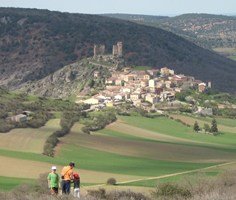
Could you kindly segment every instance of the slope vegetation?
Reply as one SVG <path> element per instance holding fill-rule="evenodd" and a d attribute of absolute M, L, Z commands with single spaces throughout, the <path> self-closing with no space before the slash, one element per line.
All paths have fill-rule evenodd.
<path fill-rule="evenodd" d="M 0 85 L 4 85 L 12 89 L 20 88 L 23 83 L 32 80 L 37 80 L 42 78 L 70 63 L 92 55 L 93 47 L 94 44 L 105 44 L 107 48 L 107 52 L 111 52 L 112 45 L 118 41 L 124 42 L 124 54 L 127 64 L 136 65 L 147 65 L 157 67 L 161 67 L 167 65 L 174 69 L 179 73 L 184 73 L 188 75 L 192 75 L 204 81 L 208 80 L 212 80 L 214 88 L 226 91 L 235 92 L 236 79 L 234 75 L 236 71 L 236 62 L 232 61 L 210 51 L 201 48 L 174 34 L 161 29 L 148 26 L 145 26 L 130 22 L 101 16 L 52 12 L 45 10 L 0 8 L 0 54 L 1 58 L 0 63 Z"/>

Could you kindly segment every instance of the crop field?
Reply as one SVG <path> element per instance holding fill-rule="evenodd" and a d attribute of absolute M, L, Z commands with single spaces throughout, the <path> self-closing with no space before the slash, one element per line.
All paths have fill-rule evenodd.
<path fill-rule="evenodd" d="M 38 129 L 28 128 L 22 128 L 14 129 L 7 133 L 0 133 L 0 141 L 1 139 L 0 145 L 0 149 L 12 150 L 17 151 L 21 151 L 37 153 L 42 153 L 43 151 L 44 144 L 47 138 L 55 131 L 60 129 L 59 119 L 50 119 L 46 124 L 46 125 Z"/>
<path fill-rule="evenodd" d="M 36 179 L 42 173 L 49 173 L 51 165 L 57 165 L 59 173 L 63 166 L 73 160 L 76 164 L 76 169 L 81 173 L 82 185 L 93 184 L 101 184 L 105 183 L 107 179 L 113 177 L 119 182 L 124 183 L 119 186 L 123 188 L 132 186 L 142 190 L 142 187 L 154 187 L 157 182 L 174 181 L 179 181 L 186 175 L 176 174 L 194 170 L 203 169 L 208 167 L 230 162 L 235 161 L 236 145 L 236 133 L 224 131 L 222 135 L 215 136 L 204 134 L 195 134 L 192 127 L 188 127 L 179 122 L 165 117 L 147 118 L 136 116 L 122 116 L 115 122 L 111 124 L 104 129 L 90 134 L 86 134 L 81 131 L 82 125 L 78 122 L 73 126 L 70 133 L 64 137 L 60 138 L 60 142 L 56 149 L 56 153 L 54 158 L 49 157 L 42 155 L 39 146 L 35 149 L 28 144 L 18 144 L 15 141 L 15 148 L 11 148 L 5 145 L 0 142 L 0 160 L 8 165 L 8 169 L 12 172 L 9 179 L 9 183 L 5 190 L 27 180 Z M 35 129 L 35 134 L 30 137 L 29 142 L 34 143 L 41 141 L 41 148 L 44 140 L 59 126 L 59 118 L 48 122 L 46 126 L 39 129 Z M 226 166 L 220 170 L 217 169 L 205 170 L 208 176 L 213 176 L 219 174 L 230 166 Z M 233 121 L 224 118 L 219 125 L 228 128 L 235 128 Z M 29 139 L 29 129 L 21 129 L 22 133 L 22 141 Z M 5 177 L 4 166 L 0 165 L 0 176 Z M 152 179 L 152 177 L 157 177 L 174 174 L 170 177 Z M 210 123 L 210 119 L 201 119 L 203 123 Z M 37 134 L 41 131 L 46 132 L 44 136 Z M 236 165 L 231 164 L 230 167 L 235 170 Z M 196 118 L 190 117 L 194 122 Z M 150 177 L 152 180 L 145 180 Z"/>

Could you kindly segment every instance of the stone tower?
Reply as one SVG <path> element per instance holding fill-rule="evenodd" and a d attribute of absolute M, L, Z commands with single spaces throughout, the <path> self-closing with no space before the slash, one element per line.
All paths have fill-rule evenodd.
<path fill-rule="evenodd" d="M 118 52 L 118 57 L 122 57 L 123 55 L 123 43 L 122 42 L 118 42 L 117 44 Z"/>
<path fill-rule="evenodd" d="M 94 57 L 101 55 L 104 55 L 105 53 L 105 45 L 94 45 Z"/>
<path fill-rule="evenodd" d="M 121 42 L 117 42 L 117 44 L 115 45 L 113 45 L 113 53 L 112 51 L 113 55 L 113 56 L 120 57 L 124 56 L 123 55 L 123 43 Z"/>

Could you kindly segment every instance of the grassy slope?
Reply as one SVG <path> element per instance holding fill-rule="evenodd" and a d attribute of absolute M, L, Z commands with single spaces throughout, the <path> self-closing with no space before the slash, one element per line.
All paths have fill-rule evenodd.
<path fill-rule="evenodd" d="M 0 191 L 6 191 L 11 190 L 11 189 L 16 187 L 21 184 L 26 183 L 32 184 L 35 181 L 31 179 L 19 178 L 12 178 L 0 176 Z"/>
<path fill-rule="evenodd" d="M 28 128 L 14 129 L 12 130 L 8 133 L 0 134 L 0 138 L 1 140 L 0 145 L 0 149 L 5 149 L 17 151 L 21 151 L 38 153 L 42 153 L 43 151 L 44 144 L 47 138 L 55 131 L 60 129 L 60 120 L 58 119 L 50 119 L 46 124 L 46 125 L 38 129 Z"/>
<path fill-rule="evenodd" d="M 149 130 L 157 132 L 166 134 L 172 136 L 188 139 L 196 141 L 208 143 L 209 146 L 213 146 L 226 147 L 230 149 L 234 149 L 235 151 L 236 138 L 236 134 L 230 133 L 225 133 L 216 137 L 206 134 L 197 134 L 193 132 L 193 128 L 185 126 L 180 123 L 173 120 L 171 120 L 165 117 L 162 117 L 151 119 L 139 117 L 127 117 L 121 116 L 123 117 L 120 117 L 122 121 L 124 121 L 129 124 Z"/>

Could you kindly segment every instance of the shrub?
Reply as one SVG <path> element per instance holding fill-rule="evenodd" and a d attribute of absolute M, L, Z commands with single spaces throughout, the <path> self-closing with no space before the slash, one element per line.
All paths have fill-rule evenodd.
<path fill-rule="evenodd" d="M 175 184 L 169 183 L 162 183 L 164 184 L 159 184 L 154 192 L 152 192 L 152 196 L 155 198 L 162 197 L 164 197 L 162 196 L 172 198 L 179 197 L 177 196 L 187 199 L 185 198 L 190 198 L 192 195 L 190 191 L 186 188 L 179 186 Z"/>
<path fill-rule="evenodd" d="M 116 185 L 117 182 L 115 178 L 110 178 L 107 180 L 107 184 L 110 185 Z"/>

